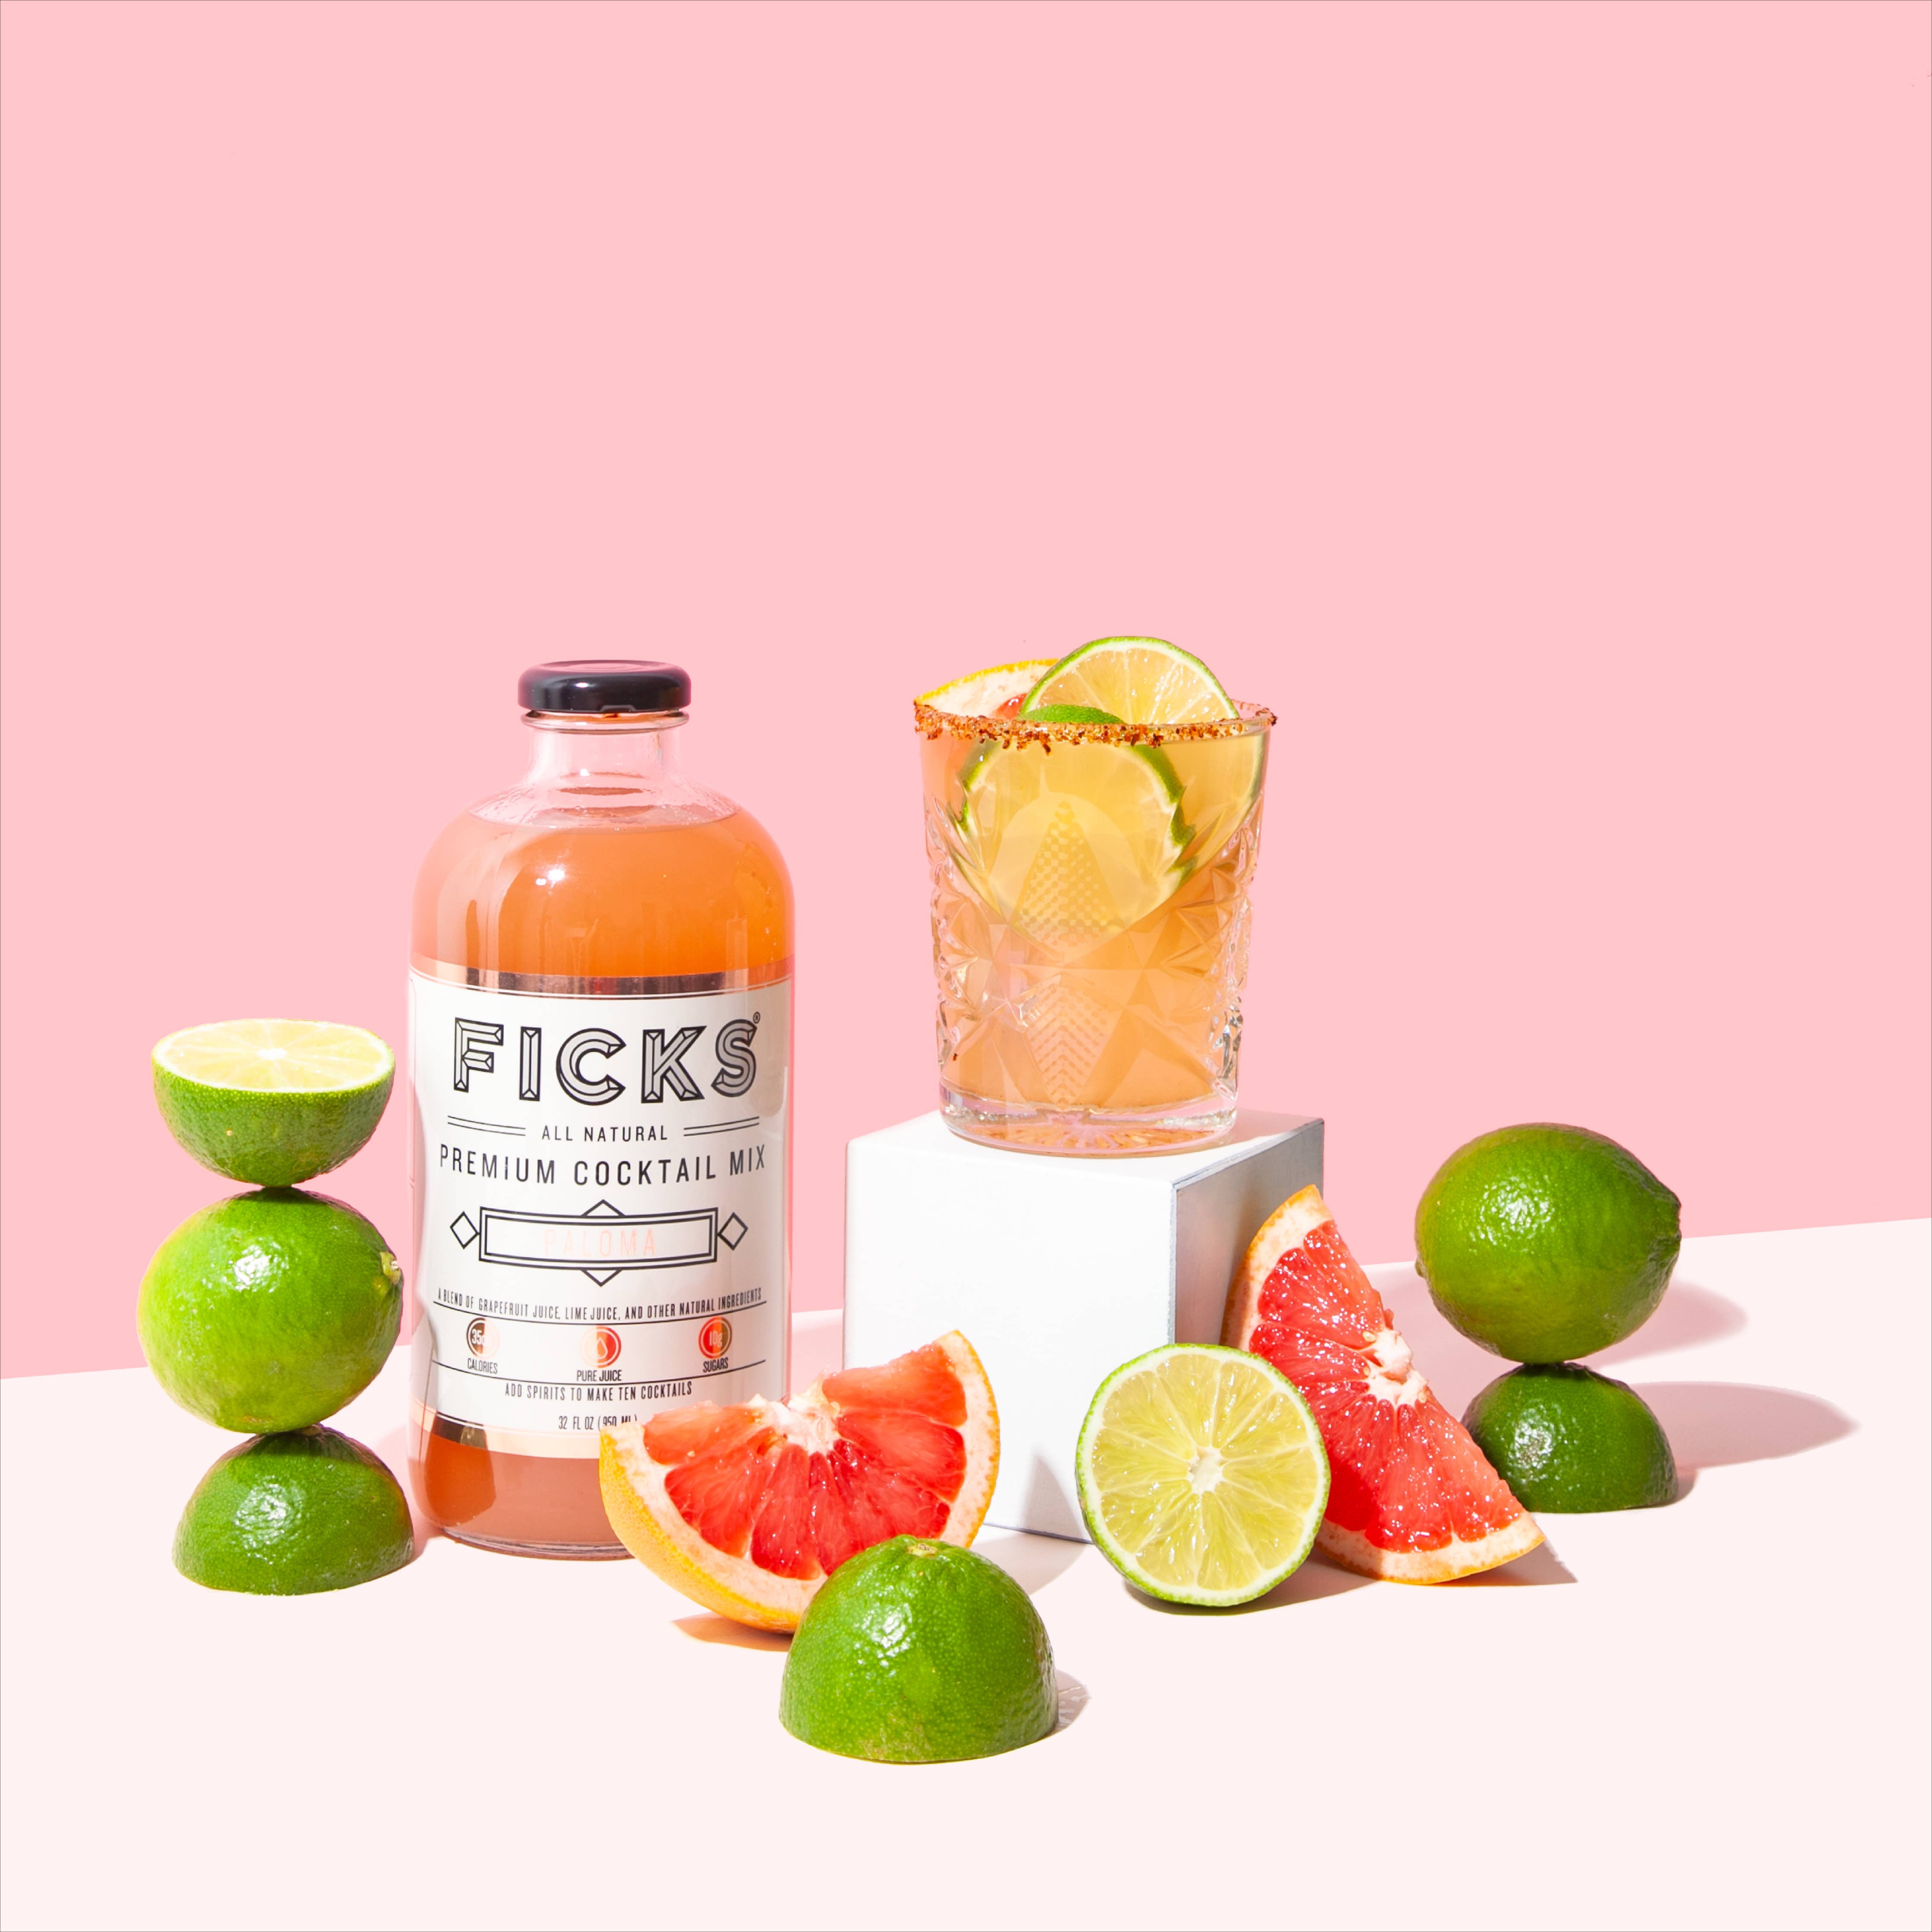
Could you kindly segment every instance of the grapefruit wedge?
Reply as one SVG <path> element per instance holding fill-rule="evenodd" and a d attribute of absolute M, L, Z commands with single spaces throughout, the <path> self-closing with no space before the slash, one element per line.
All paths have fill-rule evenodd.
<path fill-rule="evenodd" d="M 956 1330 L 879 1367 L 842 1370 L 782 1404 L 763 1398 L 728 1408 L 704 1402 L 604 1432 L 599 1448 L 602 1495 L 612 1528 L 630 1552 L 692 1600 L 734 1620 L 767 1630 L 793 1630 L 827 1575 L 858 1551 L 902 1533 L 969 1546 L 986 1516 L 998 1468 L 998 1423 L 992 1392 L 976 1353 Z"/>
<path fill-rule="evenodd" d="M 1459 1422 L 1431 1393 L 1376 1288 L 1350 1252 L 1318 1190 L 1311 1186 L 1290 1198 L 1265 1222 L 1250 1245 L 1229 1291 L 1222 1342 L 1261 1354 L 1296 1384 L 1314 1412 L 1330 1461 L 1332 1484 L 1316 1546 L 1338 1564 L 1361 1574 L 1412 1584 L 1436 1583 L 1497 1567 L 1542 1543 L 1543 1534 Z"/>

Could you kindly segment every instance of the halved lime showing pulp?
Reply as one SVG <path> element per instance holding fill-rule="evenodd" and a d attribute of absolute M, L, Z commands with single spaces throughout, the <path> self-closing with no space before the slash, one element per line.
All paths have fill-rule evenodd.
<path fill-rule="evenodd" d="M 211 1023 L 170 1034 L 152 1049 L 153 1089 L 162 1116 L 179 1144 L 202 1165 L 233 1179 L 266 1187 L 294 1185 L 343 1164 L 366 1143 L 380 1121 L 392 1088 L 395 1063 L 388 1046 L 374 1034 L 352 1026 L 316 1022 L 255 1019 Z"/>
<path fill-rule="evenodd" d="M 1262 1595 L 1298 1568 L 1312 1547 L 1329 1495 L 1329 1468 L 1318 1426 L 1300 1391 L 1269 1363 L 1243 1350 L 1176 1343 L 1125 1364 L 1100 1385 L 1082 1426 L 1076 1453 L 1076 1480 L 1084 1518 L 1097 1546 L 1134 1586 L 1164 1600 L 1205 1606 L 1230 1606 Z"/>

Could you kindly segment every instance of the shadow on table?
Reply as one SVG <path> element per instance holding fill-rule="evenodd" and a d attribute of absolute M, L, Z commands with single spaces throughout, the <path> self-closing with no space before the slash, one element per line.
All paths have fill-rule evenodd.
<path fill-rule="evenodd" d="M 1077 1719 L 1088 1704 L 1090 1694 L 1084 1684 L 1065 1671 L 1056 1669 L 1054 1672 L 1058 1704 L 1057 1720 L 1052 1736 L 1067 1730 Z"/>
<path fill-rule="evenodd" d="M 1577 1580 L 1547 1540 L 1528 1552 L 1498 1568 L 1455 1580 L 1452 1583 L 1436 1586 L 1458 1589 L 1572 1584 Z M 1539 1519 L 1548 1537 L 1548 1518 Z"/>
<path fill-rule="evenodd" d="M 1123 1580 L 1121 1587 L 1136 1604 L 1170 1616 L 1216 1618 L 1235 1616 L 1287 1608 L 1372 1586 L 1377 1580 L 1335 1566 L 1312 1552 L 1298 1570 L 1266 1594 L 1243 1604 L 1220 1607 L 1171 1603 L 1146 1594 Z"/>
<path fill-rule="evenodd" d="M 974 1546 L 978 1552 L 996 1563 L 1031 1594 L 1036 1594 L 1065 1572 L 1090 1546 L 1085 1542 L 1048 1535 L 1016 1532 L 995 1531 L 977 1538 Z"/>
<path fill-rule="evenodd" d="M 1415 1349 L 1417 1361 L 1443 1404 L 1459 1418 L 1479 1390 L 1511 1370 L 1514 1364 L 1486 1351 L 1451 1328 L 1434 1306 L 1426 1282 L 1413 1270 L 1378 1268 L 1376 1282 L 1396 1324 Z M 1746 1311 L 1731 1299 L 1691 1282 L 1674 1280 L 1656 1312 L 1638 1331 L 1621 1342 L 1584 1358 L 1589 1366 L 1617 1376 L 1617 1364 L 1709 1342 L 1738 1333 L 1748 1324 Z"/>
<path fill-rule="evenodd" d="M 1680 1472 L 1688 1479 L 1699 1469 L 1798 1454 L 1844 1437 L 1856 1430 L 1856 1421 L 1821 1399 L 1789 1389 L 1742 1383 L 1666 1382 L 1632 1384 L 1657 1415 L 1670 1442 Z"/>
<path fill-rule="evenodd" d="M 710 1612 L 684 1616 L 674 1620 L 676 1626 L 688 1636 L 703 1642 L 766 1651 L 787 1651 L 791 1638 L 789 1633 L 758 1629 Z"/>
<path fill-rule="evenodd" d="M 1589 1366 L 1597 1367 L 1696 1346 L 1737 1334 L 1748 1324 L 1745 1312 L 1738 1304 L 1714 1292 L 1691 1283 L 1673 1280 L 1654 1314 L 1633 1335 L 1587 1358 Z"/>

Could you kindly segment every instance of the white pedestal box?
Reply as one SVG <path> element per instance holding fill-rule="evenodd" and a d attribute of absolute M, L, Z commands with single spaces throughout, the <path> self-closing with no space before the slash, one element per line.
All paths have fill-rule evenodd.
<path fill-rule="evenodd" d="M 1121 1363 L 1172 1341 L 1217 1342 L 1232 1269 L 1262 1222 L 1286 1197 L 1322 1179 L 1323 1125 L 1318 1119 L 1242 1111 L 1231 1141 L 1186 1154 L 1112 1159 L 1070 1158 L 994 1150 L 953 1136 L 935 1112 L 851 1141 L 848 1154 L 843 1359 L 849 1364 L 878 1364 L 957 1328 L 985 1363 L 1000 1413 L 1002 1460 L 988 1523 L 1085 1540 L 1072 1469 L 1078 1432 L 1099 1383 Z"/>

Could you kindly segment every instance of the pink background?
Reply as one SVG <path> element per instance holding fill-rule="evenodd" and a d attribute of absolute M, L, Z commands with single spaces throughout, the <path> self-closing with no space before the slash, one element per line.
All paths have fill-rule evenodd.
<path fill-rule="evenodd" d="M 1173 637 L 1280 712 L 1260 883 L 1244 1094 L 1328 1118 L 1330 1197 L 1360 1253 L 1405 1257 L 1414 1198 L 1441 1158 L 1472 1133 L 1524 1118 L 1579 1120 L 1623 1139 L 1681 1192 L 1694 1232 L 1918 1215 L 1928 1211 L 1928 11 L 1923 5 L 827 8 L 16 4 L 4 10 L 4 1367 L 13 1373 L 135 1362 L 134 1290 L 152 1247 L 222 1186 L 173 1148 L 148 1098 L 147 1048 L 177 1025 L 260 1012 L 353 1019 L 400 1043 L 410 882 L 440 824 L 520 767 L 514 674 L 545 656 L 661 653 L 694 674 L 690 764 L 774 830 L 801 908 L 796 1287 L 805 1306 L 839 1298 L 843 1142 L 932 1105 L 931 994 L 910 694 L 968 668 L 1130 628 Z M 405 1236 L 401 1107 L 328 1186 Z"/>

